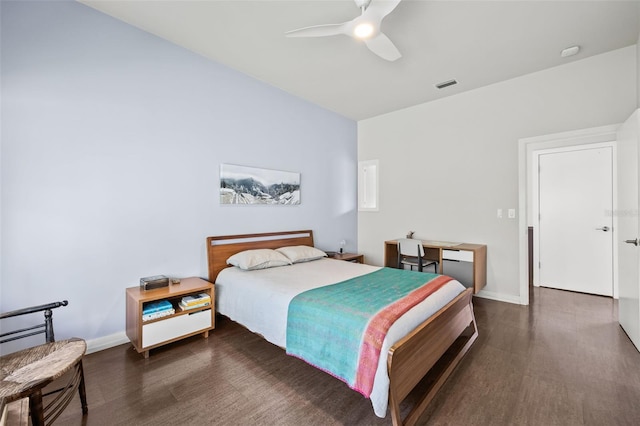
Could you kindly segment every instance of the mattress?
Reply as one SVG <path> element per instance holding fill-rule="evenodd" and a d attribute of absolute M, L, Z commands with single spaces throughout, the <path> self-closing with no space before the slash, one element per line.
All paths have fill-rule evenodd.
<path fill-rule="evenodd" d="M 320 260 L 261 270 L 247 271 L 233 267 L 227 268 L 220 272 L 216 280 L 216 307 L 217 311 L 242 325 L 251 331 L 261 335 L 268 341 L 283 348 L 286 347 L 287 314 L 289 303 L 296 295 L 309 289 L 333 284 L 376 271 L 379 267 L 324 258 Z M 392 325 L 383 344 L 370 399 L 375 413 L 379 417 L 385 417 L 387 410 L 389 381 L 387 370 L 387 352 L 392 345 L 464 291 L 464 286 L 457 281 L 452 280 L 425 300 L 411 309 Z"/>

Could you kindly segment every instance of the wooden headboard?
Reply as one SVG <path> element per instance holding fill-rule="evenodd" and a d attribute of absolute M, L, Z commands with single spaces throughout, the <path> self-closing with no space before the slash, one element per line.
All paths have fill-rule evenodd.
<path fill-rule="evenodd" d="M 229 266 L 226 262 L 229 257 L 241 251 L 252 249 L 274 249 L 285 246 L 294 246 L 301 245 L 314 246 L 313 237 L 313 233 L 310 229 L 300 231 L 291 231 L 253 234 L 218 236 L 211 236 L 206 239 L 207 249 L 209 281 L 214 283 L 220 271 Z"/>

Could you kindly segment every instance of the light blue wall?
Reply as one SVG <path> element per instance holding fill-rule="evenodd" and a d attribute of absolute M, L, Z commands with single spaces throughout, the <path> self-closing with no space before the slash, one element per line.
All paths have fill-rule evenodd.
<path fill-rule="evenodd" d="M 125 331 L 125 288 L 136 285 L 140 277 L 158 274 L 207 277 L 205 242 L 206 236 L 286 230 L 313 229 L 318 247 L 335 251 L 340 240 L 347 240 L 347 250 L 357 250 L 356 177 L 357 147 L 355 122 L 318 107 L 75 2 L 2 2 L 2 85 L 1 206 L 2 258 L 0 290 L 0 311 L 68 298 L 70 305 L 55 312 L 57 338 L 74 336 L 95 339 Z M 218 200 L 219 168 L 222 162 L 301 173 L 301 206 L 220 206 Z"/>

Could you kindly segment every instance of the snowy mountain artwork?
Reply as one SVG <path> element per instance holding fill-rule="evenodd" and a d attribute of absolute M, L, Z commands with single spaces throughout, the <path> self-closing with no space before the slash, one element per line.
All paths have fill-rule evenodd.
<path fill-rule="evenodd" d="M 281 205 L 300 205 L 300 173 L 281 171 L 226 164 L 221 164 L 220 175 L 220 204 L 258 204 Z"/>

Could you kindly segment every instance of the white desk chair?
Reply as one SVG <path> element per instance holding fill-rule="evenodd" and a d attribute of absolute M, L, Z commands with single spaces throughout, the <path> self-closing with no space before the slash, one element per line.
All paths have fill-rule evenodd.
<path fill-rule="evenodd" d="M 417 267 L 418 271 L 422 272 L 424 268 L 433 265 L 434 269 L 434 273 L 437 273 L 438 262 L 434 260 L 425 259 L 424 256 L 425 255 L 421 240 L 409 239 L 397 239 L 398 263 L 398 267 L 404 268 L 404 265 L 409 265 L 412 271 L 414 266 Z"/>

